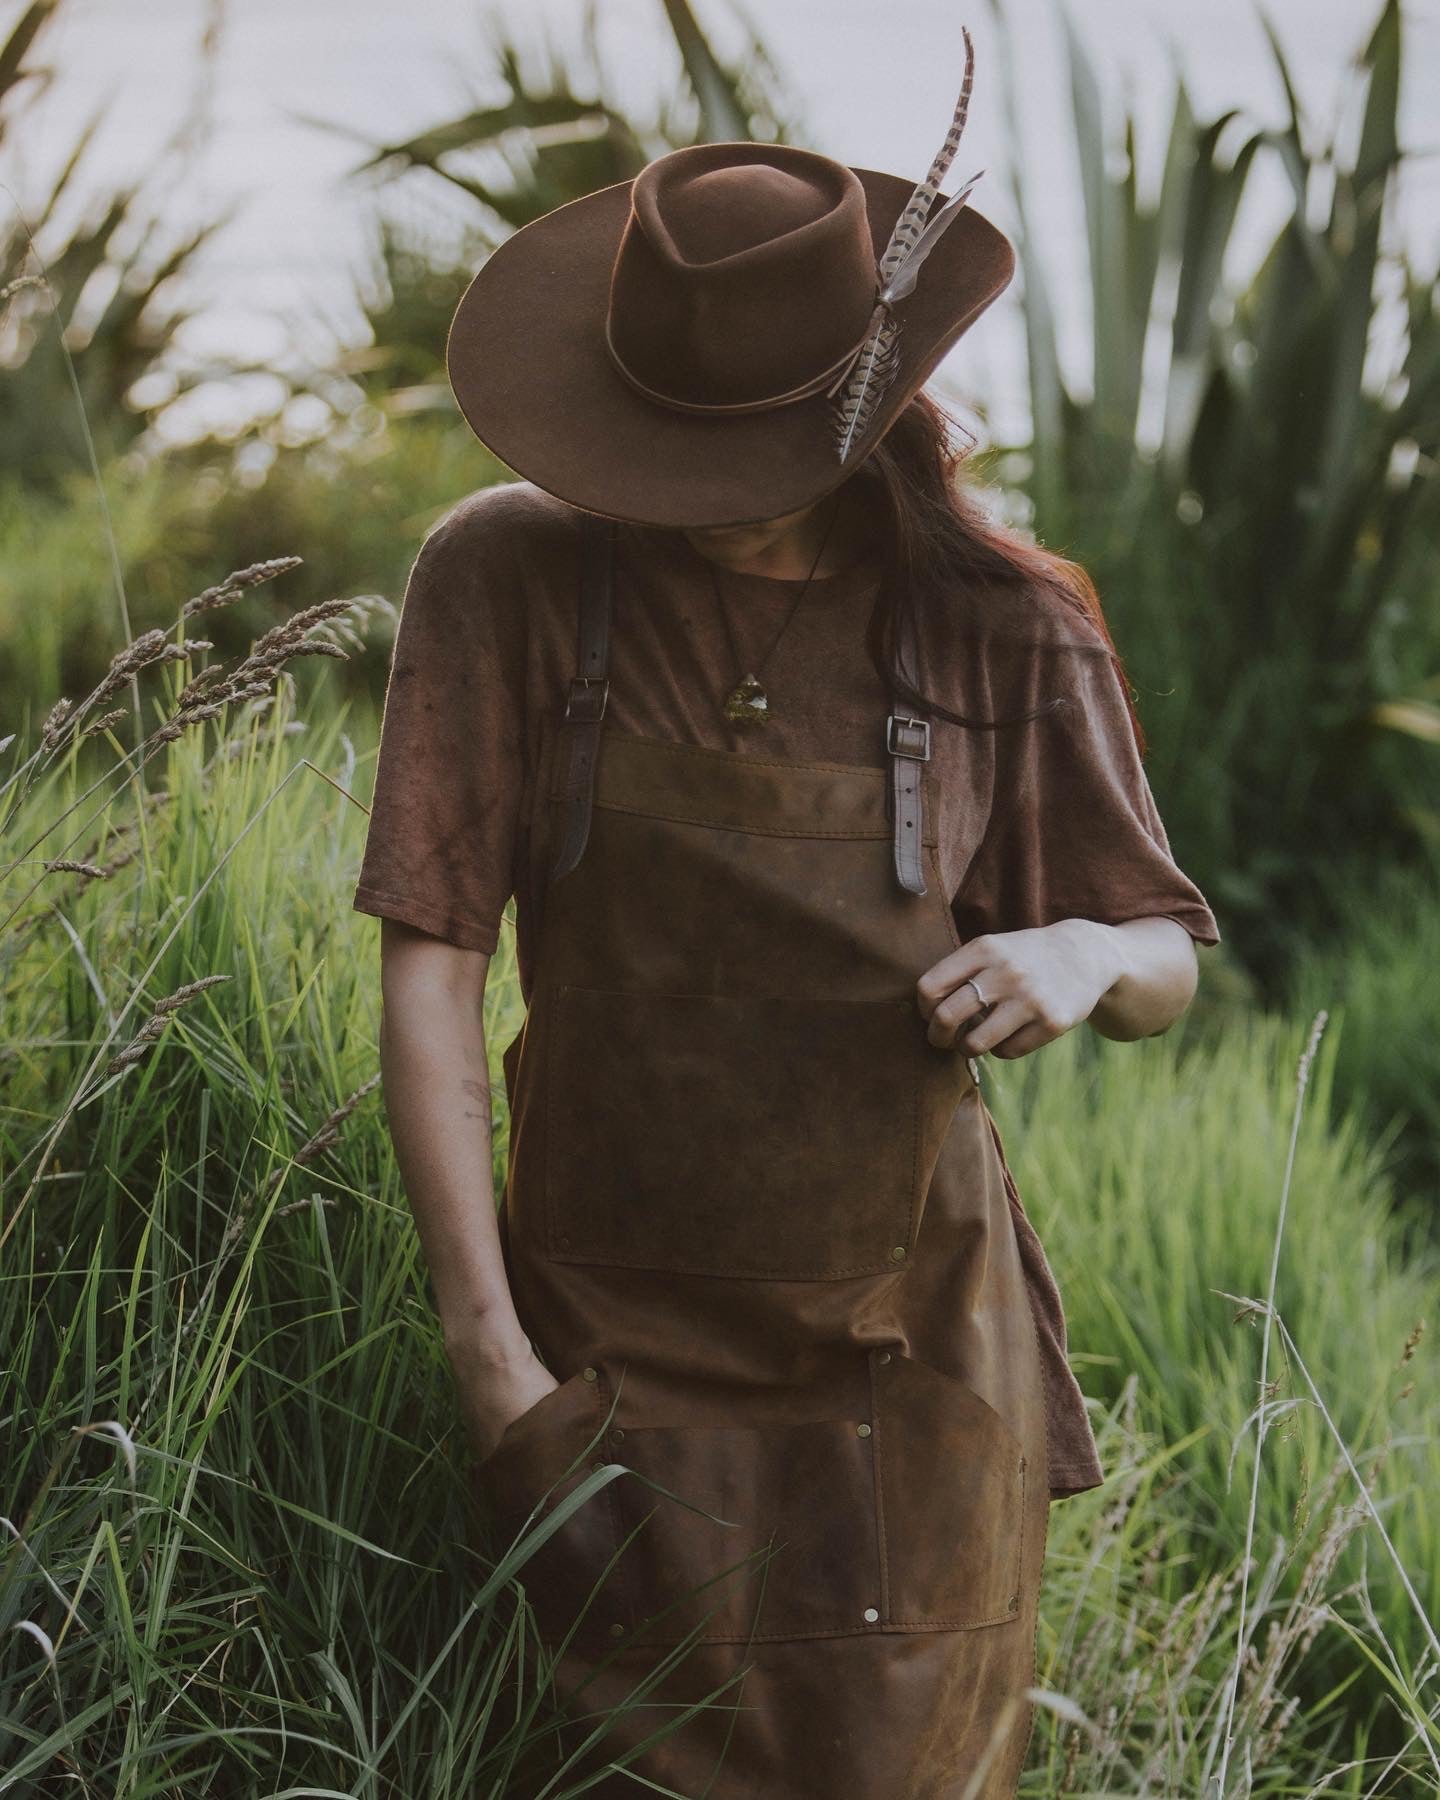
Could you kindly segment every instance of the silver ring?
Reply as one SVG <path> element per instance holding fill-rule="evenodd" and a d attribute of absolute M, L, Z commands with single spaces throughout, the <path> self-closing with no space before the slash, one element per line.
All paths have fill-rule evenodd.
<path fill-rule="evenodd" d="M 979 1005 L 983 1008 L 989 1004 L 985 999 L 976 981 L 972 978 L 967 978 L 967 981 L 961 985 L 970 985 L 974 990 Z"/>

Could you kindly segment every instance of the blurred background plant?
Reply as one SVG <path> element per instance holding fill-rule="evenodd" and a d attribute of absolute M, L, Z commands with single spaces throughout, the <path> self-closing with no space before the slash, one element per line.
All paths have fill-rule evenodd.
<path fill-rule="evenodd" d="M 1440 324 L 1433 281 L 1416 275 L 1394 228 L 1402 42 L 1399 0 L 1386 0 L 1321 136 L 1302 120 L 1294 82 L 1274 29 L 1264 24 L 1291 116 L 1281 130 L 1259 129 L 1234 111 L 1198 121 L 1179 74 L 1163 170 L 1154 199 L 1141 198 L 1135 114 L 1110 111 L 1080 31 L 1063 11 L 1086 232 L 1092 345 L 1090 391 L 1077 394 L 1061 375 L 1053 294 L 1032 232 L 1024 155 L 1013 159 L 1034 433 L 1000 467 L 1027 495 L 1026 519 L 1048 544 L 1074 546 L 1094 574 L 1137 685 L 1163 684 L 1170 704 L 1153 708 L 1151 775 L 1198 881 L 1225 915 L 1234 945 L 1271 999 L 1280 995 L 1299 946 L 1340 926 L 1349 889 L 1394 863 L 1425 869 L 1424 851 L 1440 842 L 1440 611 L 1435 560 L 1440 544 Z M 1224 276 L 1252 168 L 1268 156 L 1286 173 L 1293 202 L 1258 270 L 1239 287 Z M 1019 53 L 1005 38 L 1013 136 Z"/>

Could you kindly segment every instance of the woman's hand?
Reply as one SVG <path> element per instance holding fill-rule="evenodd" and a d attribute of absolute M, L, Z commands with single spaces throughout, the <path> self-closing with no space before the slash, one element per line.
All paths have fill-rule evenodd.
<path fill-rule="evenodd" d="M 456 1380 L 457 1396 L 464 1425 L 477 1459 L 483 1460 L 494 1450 L 508 1425 L 560 1384 L 542 1364 L 528 1342 L 522 1352 L 503 1350 L 489 1341 L 465 1345 L 447 1343 L 447 1354 Z"/>
<path fill-rule="evenodd" d="M 1083 920 L 1066 920 L 1050 926 L 977 936 L 925 972 L 917 983 L 917 1001 L 929 1024 L 928 1041 L 940 1048 L 958 1047 L 971 1056 L 989 1052 L 1007 1059 L 1024 1055 L 1059 1037 L 1086 1019 L 1120 972 L 1119 960 L 1102 932 L 1114 929 Z M 984 1010 L 976 997 L 976 986 L 983 997 Z"/>
<path fill-rule="evenodd" d="M 1089 1019 L 1100 1034 L 1125 1041 L 1163 1031 L 1187 1006 L 1195 991 L 1197 971 L 1193 939 L 1176 920 L 1152 915 L 1111 925 L 1078 917 L 1042 927 L 977 936 L 927 970 L 917 981 L 917 1000 L 932 1044 L 976 1056 L 989 1052 L 1007 1059 L 1026 1055 Z M 973 979 L 984 999 L 983 1010 L 977 1001 Z"/>

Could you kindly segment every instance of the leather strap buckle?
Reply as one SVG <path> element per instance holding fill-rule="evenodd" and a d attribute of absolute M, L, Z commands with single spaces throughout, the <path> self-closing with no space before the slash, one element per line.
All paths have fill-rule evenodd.
<path fill-rule="evenodd" d="M 604 715 L 608 699 L 609 679 L 603 676 L 576 676 L 571 678 L 568 696 L 564 712 L 564 718 L 597 723 Z"/>
<path fill-rule="evenodd" d="M 893 713 L 887 719 L 887 749 L 891 754 L 928 762 L 931 758 L 931 721 Z"/>

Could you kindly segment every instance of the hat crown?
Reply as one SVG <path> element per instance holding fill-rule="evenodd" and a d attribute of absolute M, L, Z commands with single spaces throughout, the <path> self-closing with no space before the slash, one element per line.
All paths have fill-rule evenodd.
<path fill-rule="evenodd" d="M 668 189 L 654 187 L 655 216 L 662 221 L 673 247 L 687 262 L 701 266 L 755 249 L 796 231 L 832 211 L 836 197 L 821 191 L 818 183 L 766 162 L 747 162 L 704 168 L 690 175 L 683 171 Z"/>
<path fill-rule="evenodd" d="M 689 146 L 647 164 L 632 184 L 631 209 L 613 267 L 606 330 L 611 355 L 632 383 L 675 405 L 754 407 L 778 399 L 832 367 L 865 331 L 876 293 L 875 251 L 863 185 L 846 165 L 795 147 L 739 143 Z"/>

